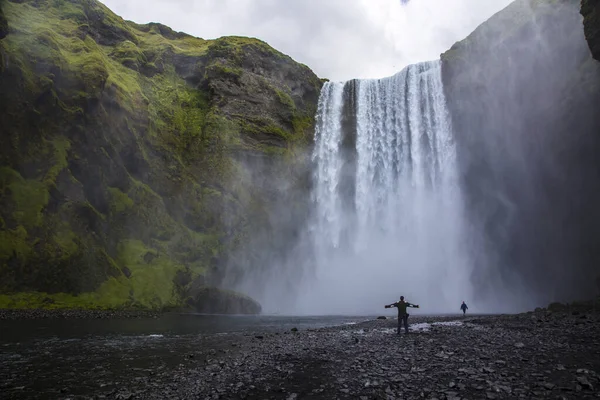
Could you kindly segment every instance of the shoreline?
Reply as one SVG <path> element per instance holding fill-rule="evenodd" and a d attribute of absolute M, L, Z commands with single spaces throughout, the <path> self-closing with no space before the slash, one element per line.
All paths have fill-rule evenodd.
<path fill-rule="evenodd" d="M 260 329 L 226 334 L 152 335 L 156 337 L 124 338 L 121 345 L 107 345 L 105 338 L 85 338 L 74 341 L 44 341 L 27 348 L 15 344 L 0 349 L 0 353 L 8 362 L 1 366 L 10 377 L 0 389 L 6 391 L 11 399 L 46 398 L 53 395 L 72 398 L 171 399 L 354 399 L 491 399 L 542 398 L 591 399 L 600 397 L 600 313 L 590 309 L 586 311 L 555 311 L 543 310 L 513 315 L 473 316 L 432 316 L 410 315 L 410 334 L 395 335 L 396 319 L 371 320 L 342 325 L 303 329 Z M 25 377 L 33 372 L 37 379 L 34 387 Z M 115 370 L 110 357 L 119 357 L 119 369 Z M 143 368 L 130 368 L 140 363 L 142 358 L 149 363 Z M 89 367 L 81 367 L 82 352 L 89 363 Z"/>
<path fill-rule="evenodd" d="M 251 318 L 307 318 L 337 318 L 357 319 L 356 324 L 378 319 L 385 316 L 385 320 L 397 320 L 397 316 L 383 315 L 379 316 L 375 315 L 325 315 L 263 314 L 217 314 L 201 313 L 185 310 L 152 311 L 148 310 L 100 310 L 78 309 L 0 309 L 0 321 L 39 320 L 47 320 L 56 319 L 69 320 L 92 319 L 132 319 L 159 318 L 166 315 L 197 316 L 226 317 Z M 507 315 L 519 315 L 525 313 L 513 314 L 496 313 L 476 314 L 468 314 L 464 317 L 462 313 L 434 314 L 421 314 L 411 313 L 409 323 L 417 318 L 454 319 L 487 317 Z"/>

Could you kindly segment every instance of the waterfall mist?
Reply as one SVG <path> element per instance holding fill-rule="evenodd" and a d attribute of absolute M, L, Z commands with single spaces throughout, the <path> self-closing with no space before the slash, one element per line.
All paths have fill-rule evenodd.
<path fill-rule="evenodd" d="M 356 80 L 343 83 L 327 83 L 323 89 L 319 105 L 313 161 L 315 170 L 313 196 L 314 218 L 309 225 L 315 255 L 314 266 L 305 277 L 297 306 L 298 312 L 373 313 L 402 294 L 431 312 L 452 311 L 469 292 L 468 265 L 462 254 L 462 204 L 457 184 L 455 148 L 441 82 L 440 62 L 429 62 L 410 66 L 392 77 L 378 80 Z"/>
<path fill-rule="evenodd" d="M 593 60 L 583 34 L 578 5 L 574 2 L 518 0 L 475 30 L 472 35 L 442 55 L 442 61 L 412 65 L 390 78 L 326 83 L 321 93 L 312 159 L 304 166 L 312 180 L 306 187 L 279 190 L 281 199 L 271 211 L 273 232 L 264 246 L 254 247 L 260 255 L 252 264 L 254 273 L 232 285 L 258 299 L 266 312 L 317 314 L 380 314 L 382 306 L 402 295 L 429 312 L 455 312 L 463 299 L 474 312 L 519 312 L 556 301 L 571 301 L 596 296 L 600 287 L 599 263 L 600 173 L 597 157 L 600 147 L 600 116 L 593 107 L 600 101 L 600 64 Z M 280 229 L 281 220 L 294 226 L 293 230 Z"/>
<path fill-rule="evenodd" d="M 583 33 L 579 2 L 518 0 L 496 15 L 443 55 L 443 80 L 457 142 L 457 151 L 471 243 L 469 250 L 474 265 L 472 279 L 476 292 L 473 301 L 487 310 L 518 311 L 546 305 L 554 301 L 566 302 L 593 297 L 600 287 L 597 282 L 600 255 L 598 251 L 600 186 L 598 158 L 600 120 L 594 105 L 600 100 L 600 64 L 592 58 Z"/>
<path fill-rule="evenodd" d="M 435 61 L 412 65 L 390 78 L 326 83 L 321 92 L 317 114 L 315 140 L 310 166 L 312 173 L 310 204 L 302 219 L 293 217 L 291 187 L 273 184 L 287 199 L 269 212 L 275 227 L 286 218 L 290 223 L 296 218 L 298 229 L 292 238 L 282 229 L 276 228 L 272 236 L 257 235 L 254 248 L 268 249 L 253 264 L 272 267 L 255 269 L 236 286 L 261 301 L 265 311 L 301 314 L 370 314 L 379 312 L 383 306 L 403 295 L 429 312 L 448 312 L 456 310 L 461 301 L 470 298 L 470 264 L 465 257 L 463 205 L 458 181 L 455 145 L 441 81 L 441 62 Z"/>

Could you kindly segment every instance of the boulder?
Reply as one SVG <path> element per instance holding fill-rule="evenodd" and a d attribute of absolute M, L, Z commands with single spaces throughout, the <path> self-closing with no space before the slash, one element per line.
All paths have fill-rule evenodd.
<path fill-rule="evenodd" d="M 188 299 L 188 305 L 192 307 L 196 312 L 210 314 L 260 314 L 262 309 L 261 305 L 256 301 L 248 296 L 234 291 L 221 289 L 213 287 L 203 287 L 198 289 L 195 294 Z"/>

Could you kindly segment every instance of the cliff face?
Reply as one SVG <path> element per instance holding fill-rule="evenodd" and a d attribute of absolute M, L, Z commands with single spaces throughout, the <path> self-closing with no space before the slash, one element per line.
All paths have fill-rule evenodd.
<path fill-rule="evenodd" d="M 483 24 L 467 38 L 442 55 L 444 83 L 455 132 L 472 231 L 480 240 L 472 245 L 475 262 L 475 279 L 482 293 L 487 290 L 485 282 L 503 283 L 506 291 L 495 293 L 499 299 L 507 296 L 544 302 L 593 295 L 597 289 L 594 281 L 599 272 L 600 209 L 598 205 L 600 200 L 600 116 L 597 112 L 600 96 L 600 64 L 591 57 L 583 32 L 579 5 L 572 1 L 552 0 L 518 0 Z"/>
<path fill-rule="evenodd" d="M 0 2 L 0 141 L 0 289 L 0 306 L 99 307 L 178 307 L 207 283 L 217 283 L 228 263 L 226 256 L 247 242 L 250 228 L 269 231 L 264 211 L 306 185 L 302 151 L 313 135 L 313 117 L 322 83 L 310 70 L 258 40 L 231 36 L 211 41 L 176 32 L 160 24 L 139 25 L 122 20 L 96 0 L 17 0 Z M 274 172 L 293 183 L 284 194 L 267 175 Z"/>
<path fill-rule="evenodd" d="M 600 60 L 600 0 L 581 0 L 581 13 L 584 18 L 583 22 L 584 26 L 584 32 L 593 56 L 596 60 Z"/>

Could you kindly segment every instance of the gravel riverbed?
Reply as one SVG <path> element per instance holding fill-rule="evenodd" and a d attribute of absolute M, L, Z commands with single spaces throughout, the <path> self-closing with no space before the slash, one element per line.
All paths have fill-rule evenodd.
<path fill-rule="evenodd" d="M 377 320 L 344 327 L 246 338 L 238 344 L 239 351 L 219 357 L 206 357 L 203 368 L 175 374 L 172 386 L 138 393 L 149 398 L 195 398 L 298 399 L 303 398 L 336 399 L 471 399 L 556 398 L 579 399 L 600 397 L 600 320 L 597 315 L 540 312 L 515 316 L 500 316 L 461 319 L 457 322 L 444 322 L 442 318 L 411 318 L 413 330 L 409 335 L 395 335 L 395 320 Z"/>
<path fill-rule="evenodd" d="M 74 382 L 86 380 L 93 384 L 82 394 L 65 377 L 64 386 L 56 387 L 53 392 L 28 392 L 20 387 L 15 388 L 21 376 L 8 364 L 0 372 L 13 372 L 0 388 L 6 398 L 133 399 L 446 399 L 507 399 L 522 398 L 583 399 L 600 397 L 600 315 L 595 312 L 552 312 L 541 310 L 534 313 L 515 315 L 471 317 L 410 317 L 411 331 L 409 335 L 395 335 L 396 319 L 365 321 L 350 325 L 308 330 L 234 333 L 225 335 L 211 335 L 189 338 L 186 346 L 178 345 L 169 354 L 177 360 L 172 366 L 120 373 L 113 382 L 108 382 L 110 364 L 100 364 L 94 369 L 75 367 L 62 372 Z M 121 349 L 127 356 L 135 357 L 136 350 Z"/>

